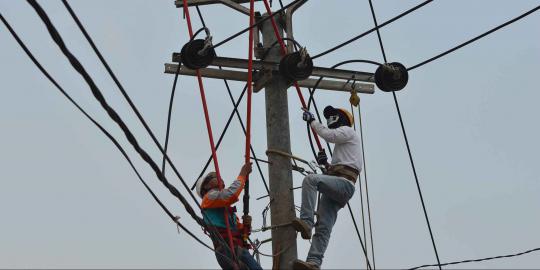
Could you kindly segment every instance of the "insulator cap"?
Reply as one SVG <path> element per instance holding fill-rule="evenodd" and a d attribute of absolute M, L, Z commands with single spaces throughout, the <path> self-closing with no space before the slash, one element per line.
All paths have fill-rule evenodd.
<path fill-rule="evenodd" d="M 196 39 L 191 41 L 190 41 L 184 45 L 181 51 L 181 58 L 182 64 L 191 69 L 198 69 L 207 67 L 213 60 L 216 57 L 215 50 L 211 47 L 205 50 L 202 54 L 200 53 L 203 49 L 205 45 L 205 39 Z"/>
<path fill-rule="evenodd" d="M 313 68 L 313 63 L 311 57 L 308 55 L 305 56 L 305 59 L 302 64 L 302 58 L 300 52 L 294 52 L 286 55 L 281 59 L 279 66 L 279 71 L 283 76 L 292 81 L 296 81 L 303 80 L 307 79 L 312 74 Z"/>
<path fill-rule="evenodd" d="M 375 73 L 375 82 L 378 88 L 385 92 L 389 92 L 398 91 L 402 89 L 407 85 L 408 79 L 408 74 L 407 70 L 403 64 L 396 62 L 391 63 L 387 63 L 379 66 Z"/>

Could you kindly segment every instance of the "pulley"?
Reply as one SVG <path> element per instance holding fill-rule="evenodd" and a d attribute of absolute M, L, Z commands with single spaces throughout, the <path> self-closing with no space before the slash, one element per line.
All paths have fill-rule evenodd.
<path fill-rule="evenodd" d="M 407 85 L 408 79 L 408 73 L 406 68 L 401 63 L 395 62 L 387 63 L 379 66 L 375 73 L 375 82 L 378 88 L 385 92 L 389 92 L 398 91 L 402 89 Z"/>
<path fill-rule="evenodd" d="M 350 102 L 353 106 L 358 107 L 358 106 L 360 102 L 360 97 L 358 95 L 356 90 L 354 88 L 351 92 L 351 95 L 349 99 Z"/>
<path fill-rule="evenodd" d="M 300 51 L 287 54 L 281 60 L 279 66 L 279 70 L 282 75 L 288 79 L 292 81 L 297 81 L 307 79 L 311 74 L 313 70 L 313 63 L 311 57 L 307 53 L 304 47 Z"/>
<path fill-rule="evenodd" d="M 205 39 L 196 39 L 190 41 L 184 45 L 181 51 L 181 58 L 182 64 L 191 69 L 198 69 L 207 67 L 213 60 L 216 56 L 215 51 L 212 47 L 211 41 L 211 37 Z"/>

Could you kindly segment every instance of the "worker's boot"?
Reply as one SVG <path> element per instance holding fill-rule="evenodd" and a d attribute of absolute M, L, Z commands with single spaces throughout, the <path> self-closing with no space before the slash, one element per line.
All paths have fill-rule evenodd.
<path fill-rule="evenodd" d="M 296 231 L 301 233 L 302 238 L 307 240 L 311 239 L 311 229 L 307 223 L 301 219 L 297 218 L 295 218 L 291 223 L 291 224 Z"/>
<path fill-rule="evenodd" d="M 293 263 L 293 269 L 296 270 L 320 270 L 320 268 L 317 264 L 310 262 L 305 262 L 301 260 L 295 260 Z"/>

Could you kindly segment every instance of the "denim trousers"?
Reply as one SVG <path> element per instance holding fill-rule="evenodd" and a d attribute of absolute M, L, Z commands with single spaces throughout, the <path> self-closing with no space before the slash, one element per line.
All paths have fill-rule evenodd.
<path fill-rule="evenodd" d="M 262 270 L 262 268 L 256 260 L 251 255 L 248 250 L 242 247 L 237 246 L 235 252 L 239 262 L 240 262 L 240 270 Z M 222 254 L 215 253 L 218 262 L 221 268 L 225 270 L 234 269 L 234 260 L 230 253 L 230 249 L 226 245 L 222 244 L 215 245 L 216 251 Z"/>
<path fill-rule="evenodd" d="M 314 220 L 314 216 L 317 197 L 317 191 L 322 194 L 319 204 L 318 215 L 318 221 L 315 228 L 315 233 L 312 238 L 311 246 L 306 261 L 314 263 L 320 266 L 322 262 L 326 249 L 328 245 L 332 229 L 336 221 L 338 211 L 343 208 L 354 194 L 355 188 L 352 182 L 341 177 L 326 175 L 312 174 L 305 177 L 302 186 L 302 201 L 300 217 L 311 229 L 315 225 Z"/>

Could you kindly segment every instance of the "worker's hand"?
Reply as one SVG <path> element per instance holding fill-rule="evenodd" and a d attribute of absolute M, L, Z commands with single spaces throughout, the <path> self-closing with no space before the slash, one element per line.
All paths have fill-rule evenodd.
<path fill-rule="evenodd" d="M 303 120 L 307 122 L 309 124 L 313 121 L 315 120 L 315 116 L 310 111 L 306 110 L 304 110 L 303 115 Z"/>
<path fill-rule="evenodd" d="M 247 163 L 242 166 L 241 170 L 239 175 L 242 176 L 247 177 L 252 171 L 252 163 L 250 162 L 251 163 Z"/>
<path fill-rule="evenodd" d="M 252 217 L 248 215 L 244 215 L 243 217 L 242 215 L 242 219 L 244 226 L 251 226 L 252 222 Z"/>
<path fill-rule="evenodd" d="M 317 163 L 320 165 L 327 165 L 328 161 L 328 158 L 324 150 L 322 150 L 318 152 L 317 157 Z"/>

